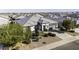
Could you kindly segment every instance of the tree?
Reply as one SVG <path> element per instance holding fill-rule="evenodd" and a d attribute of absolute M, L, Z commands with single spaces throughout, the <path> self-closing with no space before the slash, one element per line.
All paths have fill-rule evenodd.
<path fill-rule="evenodd" d="M 76 22 L 74 21 L 72 21 L 70 25 L 71 29 L 74 29 L 76 26 Z"/>
<path fill-rule="evenodd" d="M 38 36 L 39 36 L 39 29 L 37 24 L 35 27 L 35 35 Z"/>
<path fill-rule="evenodd" d="M 37 25 L 35 25 L 35 32 L 36 36 L 39 36 L 39 31 L 42 31 L 42 24 L 43 20 L 41 20 L 41 17 L 37 23 Z"/>
<path fill-rule="evenodd" d="M 16 20 L 14 17 L 10 16 L 9 17 L 10 19 L 9 20 L 11 24 L 15 23 L 15 19 Z"/>
<path fill-rule="evenodd" d="M 66 30 L 67 31 L 74 28 L 75 26 L 75 22 L 71 20 L 67 19 L 68 20 L 64 20 L 62 24 Z"/>

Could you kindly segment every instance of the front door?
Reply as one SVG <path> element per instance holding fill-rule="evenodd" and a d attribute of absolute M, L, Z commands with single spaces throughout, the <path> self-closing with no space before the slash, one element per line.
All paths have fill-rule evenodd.
<path fill-rule="evenodd" d="M 46 26 L 44 24 L 43 28 L 44 32 L 46 30 Z"/>

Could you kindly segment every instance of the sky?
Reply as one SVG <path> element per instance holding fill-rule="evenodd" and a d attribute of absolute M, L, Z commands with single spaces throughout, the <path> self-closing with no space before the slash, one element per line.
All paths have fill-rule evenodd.
<path fill-rule="evenodd" d="M 12 13 L 12 12 L 16 13 L 20 13 L 20 12 L 24 13 L 27 12 L 25 13 L 34 12 L 70 12 L 79 11 L 79 9 L 0 9 L 0 13 L 9 13 L 7 12 Z"/>

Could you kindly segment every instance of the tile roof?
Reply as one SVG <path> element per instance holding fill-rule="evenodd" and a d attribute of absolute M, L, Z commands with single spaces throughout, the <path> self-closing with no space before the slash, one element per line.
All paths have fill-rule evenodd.
<path fill-rule="evenodd" d="M 37 23 L 40 19 L 44 21 L 41 23 L 57 23 L 57 22 L 49 19 L 43 18 L 44 17 L 38 14 L 36 14 L 32 16 L 21 16 L 17 18 L 19 20 L 16 20 L 16 22 L 24 26 L 32 26 L 37 24 Z"/>
<path fill-rule="evenodd" d="M 23 25 L 29 20 L 31 16 L 21 16 L 16 19 L 18 20 L 14 20 L 21 25 Z"/>
<path fill-rule="evenodd" d="M 43 22 L 41 23 L 57 23 L 57 22 L 49 19 L 43 18 L 41 15 L 37 14 L 35 15 L 34 15 L 28 20 L 26 24 L 23 25 L 26 26 L 31 26 L 36 25 L 39 20 L 41 19 Z"/>

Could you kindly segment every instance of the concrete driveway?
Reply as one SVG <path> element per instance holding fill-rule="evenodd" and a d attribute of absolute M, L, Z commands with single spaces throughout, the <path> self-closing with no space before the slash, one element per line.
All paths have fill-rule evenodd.
<path fill-rule="evenodd" d="M 73 29 L 75 30 L 75 32 L 79 33 L 79 28 Z"/>

